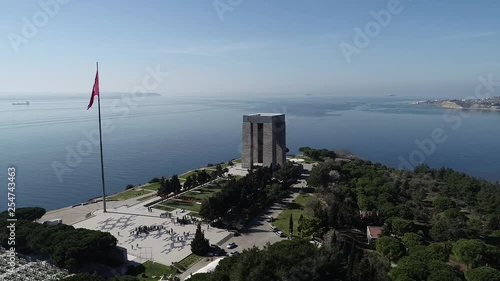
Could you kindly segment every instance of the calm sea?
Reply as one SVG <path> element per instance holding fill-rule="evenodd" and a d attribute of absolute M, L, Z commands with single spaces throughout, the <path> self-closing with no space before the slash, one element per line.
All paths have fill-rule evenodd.
<path fill-rule="evenodd" d="M 361 157 L 395 167 L 399 166 L 403 158 L 410 163 L 423 161 L 433 167 L 447 166 L 492 181 L 500 181 L 500 112 L 482 112 L 447 111 L 440 108 L 417 106 L 410 103 L 424 98 L 376 97 L 293 96 L 239 97 L 182 97 L 150 96 L 138 101 L 116 94 L 101 100 L 103 121 L 108 129 L 103 136 L 106 180 L 108 194 L 122 191 L 126 185 L 143 183 L 154 177 L 168 176 L 211 163 L 226 161 L 240 156 L 242 115 L 259 112 L 285 113 L 287 125 L 287 145 L 292 153 L 302 146 L 333 149 L 347 149 Z M 97 104 L 87 112 L 88 94 L 77 95 L 34 95 L 0 96 L 0 165 L 4 190 L 0 192 L 0 210 L 7 207 L 7 167 L 16 166 L 16 200 L 18 206 L 40 206 L 50 210 L 78 203 L 101 195 L 99 149 L 92 144 L 97 128 Z M 433 131 L 441 133 L 440 142 L 432 141 Z M 27 107 L 11 103 L 28 100 L 32 103 Z"/>

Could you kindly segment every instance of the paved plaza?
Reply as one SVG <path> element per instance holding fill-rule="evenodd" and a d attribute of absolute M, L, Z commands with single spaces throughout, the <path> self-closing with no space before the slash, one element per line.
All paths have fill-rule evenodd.
<path fill-rule="evenodd" d="M 98 200 L 87 203 L 48 212 L 39 220 L 62 219 L 65 224 L 72 225 L 76 228 L 83 228 L 108 232 L 118 239 L 118 246 L 127 249 L 128 260 L 140 263 L 150 260 L 167 265 L 177 262 L 191 254 L 190 244 L 196 230 L 196 222 L 182 225 L 177 223 L 177 219 L 187 218 L 191 219 L 189 212 L 179 209 L 170 212 L 170 217 L 159 217 L 164 211 L 152 208 L 150 212 L 144 205 L 152 202 L 158 198 L 141 201 L 141 198 L 150 196 L 145 195 L 121 201 L 107 201 L 107 213 L 102 212 L 102 202 Z M 298 194 L 296 193 L 282 202 L 276 203 L 256 217 L 242 232 L 241 237 L 235 237 L 228 231 L 215 228 L 209 228 L 206 224 L 202 224 L 202 229 L 205 233 L 205 237 L 210 240 L 210 244 L 218 244 L 224 248 L 231 242 L 235 242 L 238 246 L 233 250 L 241 251 L 255 246 L 262 248 L 268 243 L 274 243 L 284 239 L 276 235 L 270 228 L 270 224 L 265 221 L 267 216 L 277 217 L 285 207 L 286 203 L 291 202 Z M 202 259 L 181 275 L 182 278 L 186 277 L 197 270 L 210 263 L 210 259 Z M 313 165 L 303 163 L 304 169 L 301 179 L 294 187 L 306 187 L 306 180 Z M 229 174 L 245 176 L 248 171 L 241 168 L 241 163 L 229 167 Z M 149 227 L 148 233 L 136 233 L 139 227 Z"/>
<path fill-rule="evenodd" d="M 190 218 L 186 211 L 179 209 L 171 212 L 171 218 L 161 218 L 160 214 L 165 212 L 155 209 L 150 212 L 147 207 L 143 207 L 145 203 L 129 207 L 125 206 L 110 209 L 105 213 L 101 210 L 94 211 L 94 217 L 85 220 L 72 225 L 76 228 L 83 228 L 104 231 L 110 233 L 118 239 L 118 245 L 128 250 L 128 259 L 141 263 L 150 260 L 168 265 L 181 260 L 191 254 L 190 244 L 194 237 L 196 229 L 196 223 L 192 223 L 183 225 L 176 222 L 178 218 Z M 205 237 L 210 240 L 210 244 L 215 244 L 222 240 L 231 234 L 228 231 L 209 227 L 205 223 L 201 228 L 205 233 Z M 148 232 L 137 233 L 137 228 L 146 226 L 150 229 Z"/>

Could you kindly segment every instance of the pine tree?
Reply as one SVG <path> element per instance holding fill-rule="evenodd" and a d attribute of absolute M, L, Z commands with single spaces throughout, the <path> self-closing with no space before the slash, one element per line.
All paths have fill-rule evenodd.
<path fill-rule="evenodd" d="M 194 239 L 192 240 L 191 245 L 191 251 L 195 254 L 200 256 L 204 256 L 208 254 L 210 248 L 209 244 L 209 240 L 205 238 L 204 234 L 201 229 L 201 224 L 198 224 Z"/>
<path fill-rule="evenodd" d="M 221 165 L 219 164 L 217 164 L 216 168 L 216 172 L 218 176 L 221 176 L 223 174 L 223 170 Z"/>
<path fill-rule="evenodd" d="M 187 189 L 185 188 L 190 188 L 193 184 L 192 178 L 193 177 L 189 176 L 186 179 L 185 183 L 184 181 L 184 188 Z"/>
<path fill-rule="evenodd" d="M 291 213 L 290 216 L 289 223 L 289 227 L 290 239 L 293 235 L 293 217 Z"/>
<path fill-rule="evenodd" d="M 171 190 L 177 193 L 180 192 L 181 188 L 181 186 L 180 181 L 177 175 L 173 175 L 170 180 L 170 186 Z"/>
<path fill-rule="evenodd" d="M 298 220 L 298 231 L 300 235 L 303 225 L 304 218 L 302 214 L 301 214 Z"/>

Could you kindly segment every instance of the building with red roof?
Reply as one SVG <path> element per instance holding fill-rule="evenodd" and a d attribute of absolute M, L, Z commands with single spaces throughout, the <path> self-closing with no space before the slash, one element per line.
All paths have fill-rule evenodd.
<path fill-rule="evenodd" d="M 368 244 L 371 244 L 371 241 L 374 240 L 378 239 L 382 234 L 384 228 L 383 227 L 375 226 L 367 226 L 367 236 Z"/>

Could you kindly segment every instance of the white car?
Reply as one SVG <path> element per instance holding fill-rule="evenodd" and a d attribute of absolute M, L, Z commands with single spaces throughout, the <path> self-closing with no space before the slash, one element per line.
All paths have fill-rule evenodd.
<path fill-rule="evenodd" d="M 286 235 L 281 231 L 277 231 L 276 234 L 280 237 L 286 237 Z"/>
<path fill-rule="evenodd" d="M 237 245 L 233 242 L 231 243 L 230 243 L 226 246 L 228 249 L 232 249 L 236 247 Z"/>

